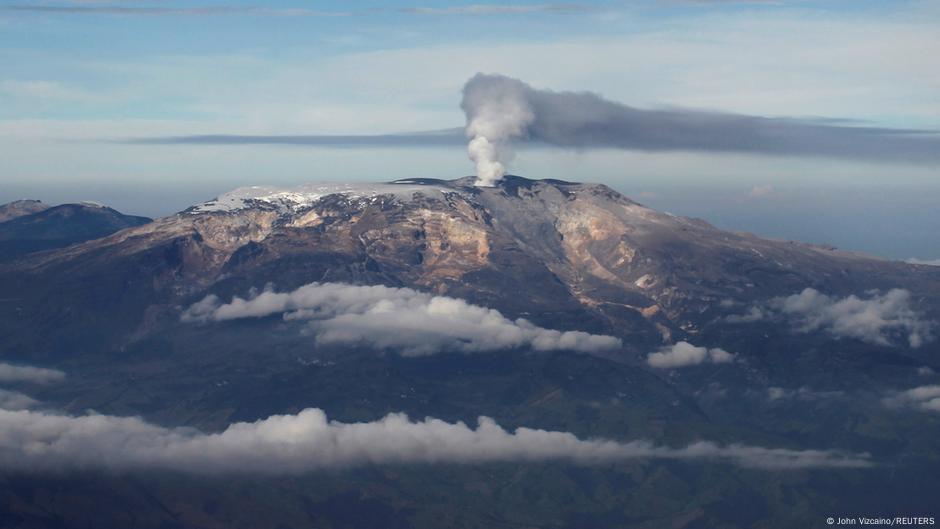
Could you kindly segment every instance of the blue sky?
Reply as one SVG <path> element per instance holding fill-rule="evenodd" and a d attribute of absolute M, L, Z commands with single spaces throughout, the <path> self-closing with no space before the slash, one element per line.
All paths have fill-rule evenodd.
<path fill-rule="evenodd" d="M 327 180 L 381 180 L 417 176 L 452 178 L 473 171 L 462 148 L 350 149 L 244 145 L 214 146 L 129 144 L 114 140 L 200 134 L 363 134 L 461 127 L 465 119 L 458 106 L 462 84 L 478 71 L 511 75 L 540 88 L 596 92 L 612 100 L 643 108 L 682 107 L 774 117 L 843 118 L 874 126 L 940 130 L 940 3 L 928 1 L 715 1 L 649 0 L 566 3 L 338 2 L 0 0 L 0 202 L 30 195 L 48 201 L 95 199 L 138 214 L 164 215 L 239 185 Z M 726 154 L 520 149 L 510 170 L 527 176 L 604 182 L 653 206 L 702 217 L 725 227 L 837 245 L 894 257 L 940 258 L 939 170 L 938 166 Z"/>

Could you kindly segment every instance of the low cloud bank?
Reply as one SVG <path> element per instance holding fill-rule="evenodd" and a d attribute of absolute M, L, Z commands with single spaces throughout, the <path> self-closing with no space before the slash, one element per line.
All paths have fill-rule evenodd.
<path fill-rule="evenodd" d="M 661 348 L 660 351 L 649 354 L 646 361 L 651 367 L 660 368 L 676 368 L 709 363 L 728 363 L 734 361 L 734 355 L 720 348 L 710 348 L 696 346 L 684 341 Z"/>
<path fill-rule="evenodd" d="M 932 340 L 933 323 L 924 319 L 922 314 L 912 307 L 910 291 L 895 288 L 883 294 L 873 291 L 867 293 L 868 297 L 864 298 L 853 295 L 843 298 L 831 297 L 811 288 L 806 288 L 801 293 L 773 299 L 764 305 L 751 307 L 746 313 L 727 317 L 726 321 L 733 323 L 743 323 L 783 318 L 791 321 L 799 332 L 824 331 L 836 338 L 852 338 L 876 345 L 896 345 L 898 335 L 903 338 L 915 349 Z"/>
<path fill-rule="evenodd" d="M 59 370 L 26 366 L 18 366 L 0 362 L 0 383 L 21 383 L 46 384 L 60 381 L 65 378 L 65 373 Z M 37 406 L 39 402 L 25 394 L 16 391 L 0 388 L 0 410 L 25 410 Z"/>
<path fill-rule="evenodd" d="M 18 366 L 0 362 L 0 382 L 4 383 L 19 382 L 37 383 L 42 384 L 56 382 L 65 378 L 65 373 L 58 370 L 26 366 Z"/>
<path fill-rule="evenodd" d="M 312 283 L 286 293 L 267 291 L 248 299 L 236 298 L 224 305 L 216 296 L 211 295 L 189 307 L 182 315 L 182 320 L 188 322 L 216 322 L 245 318 L 256 318 L 282 314 L 285 320 L 307 321 L 316 335 L 316 342 L 322 345 L 343 344 L 368 346 L 380 349 L 395 350 L 406 356 L 428 355 L 446 351 L 469 353 L 528 347 L 538 351 L 570 350 L 591 353 L 615 350 L 621 347 L 621 341 L 615 337 L 575 331 L 558 331 L 539 327 L 524 319 L 510 320 L 495 310 L 473 305 L 459 299 L 422 293 L 411 289 L 380 286 L 359 286 L 337 283 Z"/>
<path fill-rule="evenodd" d="M 97 415 L 75 417 L 34 412 L 0 410 L 0 468 L 24 471 L 55 471 L 75 469 L 131 470 L 159 468 L 198 474 L 240 473 L 273 474 L 297 474 L 320 469 L 376 464 L 453 463 L 479 463 L 505 461 L 565 460 L 580 463 L 597 463 L 641 459 L 707 460 L 763 469 L 792 469 L 826 467 L 871 467 L 869 455 L 823 450 L 794 450 L 733 444 L 725 446 L 700 441 L 682 448 L 664 447 L 641 441 L 581 440 L 571 433 L 524 428 L 509 432 L 489 418 L 481 417 L 475 429 L 463 423 L 449 423 L 433 418 L 413 422 L 402 414 L 391 414 L 375 422 L 345 423 L 330 421 L 320 409 L 306 409 L 295 415 L 278 415 L 251 423 L 234 423 L 220 433 L 208 434 L 189 428 L 162 428 L 139 419 Z"/>
<path fill-rule="evenodd" d="M 31 408 L 37 405 L 39 402 L 24 394 L 19 392 L 2 389 L 0 389 L 0 410 L 23 410 Z"/>
<path fill-rule="evenodd" d="M 925 411 L 940 412 L 940 385 L 927 385 L 900 392 L 890 397 L 884 399 L 884 403 L 891 407 L 909 407 Z"/>
<path fill-rule="evenodd" d="M 910 264 L 934 266 L 940 266 L 940 259 L 927 260 L 915 258 L 910 258 L 904 261 Z"/>

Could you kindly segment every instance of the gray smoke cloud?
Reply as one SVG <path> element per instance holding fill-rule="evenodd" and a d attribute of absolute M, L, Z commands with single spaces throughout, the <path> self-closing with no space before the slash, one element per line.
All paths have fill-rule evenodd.
<path fill-rule="evenodd" d="M 527 347 L 539 351 L 569 350 L 592 353 L 615 350 L 621 347 L 621 341 L 615 337 L 575 331 L 558 331 L 539 327 L 524 319 L 510 320 L 495 310 L 470 304 L 463 300 L 442 296 L 434 296 L 407 288 L 394 288 L 383 286 L 360 286 L 338 283 L 310 283 L 291 292 L 266 291 L 248 299 L 236 297 L 224 304 L 215 296 L 209 296 L 185 310 L 180 318 L 187 322 L 222 321 L 282 314 L 285 320 L 309 322 L 319 344 L 354 344 L 399 351 L 403 356 L 416 356 L 448 351 L 472 353 Z"/>
<path fill-rule="evenodd" d="M 911 347 L 916 348 L 932 340 L 934 324 L 928 320 L 911 305 L 911 292 L 901 289 L 893 289 L 883 294 L 875 291 L 868 292 L 866 297 L 851 295 L 844 298 L 831 297 L 811 288 L 807 288 L 798 294 L 773 299 L 762 305 L 750 307 L 746 313 L 725 318 L 730 323 L 745 323 L 765 320 L 782 319 L 790 320 L 799 332 L 823 331 L 836 338 L 851 338 L 877 345 L 895 345 L 895 334 L 903 336 Z"/>
<path fill-rule="evenodd" d="M 517 138 L 525 137 L 536 118 L 535 111 L 530 103 L 531 95 L 535 90 L 520 81 L 506 77 L 477 74 L 464 85 L 461 106 L 466 116 L 466 134 L 470 139 L 467 153 L 476 166 L 477 186 L 492 186 L 506 174 L 506 164 L 511 157 L 510 141 Z"/>
<path fill-rule="evenodd" d="M 37 383 L 42 384 L 60 381 L 65 378 L 65 373 L 57 370 L 27 366 L 19 366 L 6 363 L 0 362 L 0 382 L 5 383 L 18 382 Z"/>
<path fill-rule="evenodd" d="M 647 360 L 648 365 L 655 368 L 677 368 L 709 363 L 729 363 L 734 361 L 734 355 L 720 348 L 710 348 L 695 346 L 683 340 L 670 346 L 665 346 L 658 351 L 648 355 Z"/>
<path fill-rule="evenodd" d="M 291 145 L 338 148 L 366 148 L 381 147 L 404 148 L 466 146 L 469 157 L 474 163 L 479 186 L 492 186 L 505 175 L 516 144 L 584 149 L 603 148 L 648 151 L 685 151 L 786 156 L 812 156 L 873 161 L 930 164 L 940 164 L 940 136 L 939 131 L 862 126 L 845 119 L 823 118 L 813 120 L 778 117 L 766 117 L 688 109 L 640 109 L 609 100 L 591 92 L 560 92 L 538 89 L 511 77 L 480 73 L 468 80 L 463 87 L 461 106 L 466 118 L 464 128 L 383 134 L 251 135 L 230 134 L 132 138 L 111 141 L 150 145 Z"/>
<path fill-rule="evenodd" d="M 466 116 L 466 132 L 470 140 L 468 151 L 476 166 L 479 185 L 492 185 L 504 175 L 512 153 L 511 146 L 514 141 L 531 141 L 569 148 L 611 148 L 656 151 L 681 150 L 715 152 L 731 152 L 770 155 L 818 156 L 870 160 L 940 164 L 940 135 L 933 131 L 838 125 L 831 122 L 763 117 L 685 109 L 639 109 L 608 100 L 590 92 L 558 92 L 536 89 L 517 79 L 500 75 L 477 74 L 464 85 L 462 106 Z"/>
<path fill-rule="evenodd" d="M 620 442 L 601 439 L 583 440 L 570 433 L 521 427 L 510 433 L 488 417 L 480 417 L 475 429 L 462 422 L 450 423 L 432 418 L 414 422 L 402 414 L 391 414 L 375 422 L 345 423 L 330 421 L 321 409 L 306 409 L 295 415 L 278 415 L 254 422 L 233 423 L 220 433 L 207 434 L 191 428 L 166 428 L 150 424 L 138 418 L 97 415 L 72 416 L 26 411 L 0 410 L 0 469 L 34 472 L 86 469 L 126 470 L 159 468 L 199 474 L 238 473 L 277 474 L 298 474 L 321 469 L 375 464 L 438 463 L 477 463 L 503 461 L 564 460 L 581 463 L 598 463 L 637 459 L 709 460 L 762 469 L 792 469 L 830 467 L 854 468 L 872 466 L 869 455 L 826 450 L 798 450 L 733 444 L 724 446 L 709 442 L 697 442 L 681 448 L 661 447 L 645 441 Z"/>

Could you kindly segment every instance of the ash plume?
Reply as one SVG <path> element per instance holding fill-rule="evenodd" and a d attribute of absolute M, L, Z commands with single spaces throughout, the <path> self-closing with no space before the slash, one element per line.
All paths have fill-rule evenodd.
<path fill-rule="evenodd" d="M 523 137 L 536 118 L 529 103 L 531 88 L 520 81 L 500 76 L 478 74 L 465 83 L 461 105 L 467 119 L 466 132 L 469 139 L 468 155 L 475 164 L 478 178 L 476 186 L 492 186 L 506 174 L 506 162 L 512 157 L 509 143 L 512 139 Z"/>
<path fill-rule="evenodd" d="M 589 92 L 559 92 L 537 89 L 517 79 L 500 75 L 477 74 L 464 84 L 462 106 L 466 116 L 466 133 L 470 140 L 468 151 L 477 168 L 477 185 L 492 186 L 504 176 L 514 142 L 531 142 L 578 149 L 605 148 L 651 151 L 691 151 L 786 156 L 825 157 L 873 161 L 913 163 L 934 165 L 940 163 L 940 135 L 936 131 L 843 125 L 840 121 L 766 117 L 687 109 L 639 109 L 608 100 Z"/>

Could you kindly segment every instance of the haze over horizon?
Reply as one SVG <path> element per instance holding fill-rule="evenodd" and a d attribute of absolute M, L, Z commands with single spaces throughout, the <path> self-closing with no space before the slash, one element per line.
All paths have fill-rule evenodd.
<path fill-rule="evenodd" d="M 50 203 L 96 200 L 130 213 L 161 217 L 242 185 L 287 185 L 316 181 L 384 181 L 410 177 L 455 178 L 472 172 L 459 132 L 446 141 L 385 141 L 383 135 L 458 128 L 466 121 L 459 105 L 461 88 L 476 72 L 504 74 L 539 90 L 595 94 L 627 109 L 643 124 L 662 116 L 727 116 L 787 127 L 788 146 L 751 147 L 658 139 L 651 145 L 643 128 L 627 143 L 613 137 L 592 146 L 550 135 L 551 146 L 516 143 L 509 171 L 528 177 L 604 183 L 657 209 L 703 218 L 721 227 L 838 246 L 888 257 L 932 259 L 940 258 L 940 215 L 929 198 L 940 189 L 937 163 L 890 146 L 871 157 L 873 143 L 847 148 L 837 141 L 838 156 L 806 155 L 818 131 L 913 130 L 898 141 L 934 141 L 940 126 L 940 78 L 927 49 L 940 43 L 940 11 L 935 3 L 915 0 L 889 3 L 848 1 L 699 2 L 639 0 L 626 2 L 475 4 L 387 2 L 333 3 L 210 1 L 197 7 L 181 2 L 0 2 L 0 52 L 5 69 L 0 78 L 0 147 L 5 155 L 0 202 L 33 197 Z M 720 121 L 711 136 L 736 141 Z M 379 137 L 351 143 L 343 137 Z"/>

